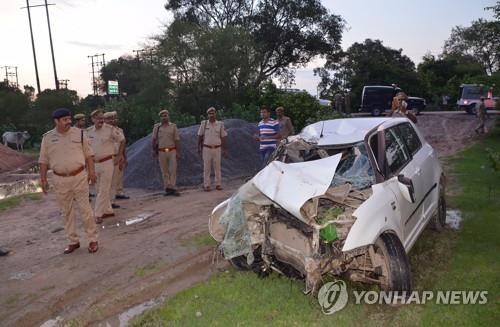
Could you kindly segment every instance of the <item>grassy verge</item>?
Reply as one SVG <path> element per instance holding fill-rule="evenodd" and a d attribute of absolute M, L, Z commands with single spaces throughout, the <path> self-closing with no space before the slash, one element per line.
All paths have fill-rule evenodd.
<path fill-rule="evenodd" d="M 41 193 L 28 193 L 30 194 L 26 194 L 15 196 L 5 199 L 0 200 L 0 212 L 16 207 L 24 201 L 36 201 L 41 200 L 42 196 L 41 197 Z"/>
<path fill-rule="evenodd" d="M 204 232 L 202 233 L 196 234 L 190 238 L 189 239 L 185 239 L 180 241 L 180 244 L 185 247 L 197 247 L 210 246 L 214 246 L 218 243 L 212 238 L 208 232 Z"/>
<path fill-rule="evenodd" d="M 355 305 L 352 295 L 346 308 L 330 316 L 322 315 L 316 299 L 302 294 L 303 283 L 275 275 L 261 280 L 255 274 L 230 270 L 215 276 L 208 281 L 181 292 L 156 309 L 148 311 L 134 320 L 131 326 L 271 326 L 347 326 L 378 326 L 382 325 L 399 326 L 497 326 L 500 315 L 500 174 L 492 170 L 487 148 L 500 153 L 500 130 L 498 127 L 493 133 L 451 160 L 453 168 L 453 184 L 448 186 L 451 190 L 459 188 L 460 192 L 450 192 L 454 195 L 448 199 L 449 207 L 460 209 L 464 218 L 463 226 L 460 231 L 446 230 L 441 233 L 426 230 L 410 253 L 414 290 L 488 290 L 488 303 L 483 305 L 440 305 L 430 302 L 424 305 L 413 304 L 396 307 L 381 305 Z M 349 293 L 353 290 L 371 289 L 372 287 L 355 283 L 348 283 Z"/>

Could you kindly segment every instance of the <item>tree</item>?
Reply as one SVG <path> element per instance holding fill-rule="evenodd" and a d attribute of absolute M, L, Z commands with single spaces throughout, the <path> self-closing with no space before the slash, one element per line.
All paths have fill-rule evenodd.
<path fill-rule="evenodd" d="M 341 61 L 331 60 L 327 60 L 323 68 L 318 69 L 314 71 L 322 78 L 319 87 L 323 90 L 322 95 L 332 95 L 337 92 L 350 89 L 352 96 L 354 106 L 359 105 L 362 89 L 366 85 L 387 85 L 396 84 L 410 94 L 419 95 L 423 92 L 423 88 L 418 77 L 415 69 L 415 65 L 410 58 L 402 54 L 402 49 L 397 50 L 384 46 L 380 40 L 375 40 L 367 39 L 362 43 L 355 43 L 346 50 L 342 55 Z"/>
<path fill-rule="evenodd" d="M 484 66 L 485 71 L 489 74 L 496 72 L 500 66 L 500 21 L 487 21 L 482 18 L 472 22 L 472 25 L 468 27 L 457 26 L 453 28 L 450 38 L 445 42 L 444 51 L 445 55 L 451 54 L 463 56 L 472 56 Z"/>
<path fill-rule="evenodd" d="M 429 102 L 440 103 L 442 96 L 446 95 L 450 97 L 449 102 L 455 103 L 458 93 L 458 87 L 467 79 L 473 76 L 486 76 L 483 66 L 474 58 L 470 56 L 450 55 L 443 55 L 436 57 L 429 54 L 423 57 L 423 61 L 418 65 L 417 69 L 419 77 L 424 85 L 425 91 L 423 95 L 427 98 Z"/>
<path fill-rule="evenodd" d="M 174 13 L 174 20 L 166 29 L 163 34 L 157 37 L 159 52 L 178 82 L 177 100 L 186 102 L 181 105 L 194 114 L 196 110 L 202 110 L 206 103 L 216 104 L 227 108 L 236 102 L 245 102 L 247 94 L 260 87 L 263 82 L 273 77 L 292 79 L 294 68 L 305 65 L 316 56 L 339 52 L 343 22 L 340 16 L 333 15 L 317 0 L 170 0 L 164 7 Z"/>

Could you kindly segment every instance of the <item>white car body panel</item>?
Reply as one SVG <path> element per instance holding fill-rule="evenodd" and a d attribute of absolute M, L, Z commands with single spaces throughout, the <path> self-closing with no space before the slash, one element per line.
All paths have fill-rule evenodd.
<path fill-rule="evenodd" d="M 401 225 L 399 209 L 394 204 L 396 200 L 395 192 L 399 192 L 398 187 L 398 182 L 396 177 L 386 181 L 372 186 L 373 195 L 362 204 L 352 215 L 357 218 L 349 233 L 343 246 L 342 251 L 349 251 L 364 246 L 372 244 L 376 241 L 380 234 L 387 231 L 391 231 L 397 234 L 403 240 L 403 230 Z"/>
<path fill-rule="evenodd" d="M 253 184 L 265 195 L 293 215 L 301 220 L 306 221 L 300 210 L 304 203 L 310 199 L 317 196 L 324 195 L 329 188 L 337 167 L 341 158 L 341 153 L 337 155 L 314 161 L 287 164 L 282 162 L 276 161 L 272 162 L 258 173 L 252 180 Z"/>

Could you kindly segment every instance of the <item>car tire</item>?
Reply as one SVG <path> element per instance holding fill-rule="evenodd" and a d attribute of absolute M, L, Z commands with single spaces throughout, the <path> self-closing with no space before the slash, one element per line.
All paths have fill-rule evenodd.
<path fill-rule="evenodd" d="M 445 184 L 443 176 L 440 181 L 439 190 L 438 207 L 429 224 L 432 229 L 437 231 L 441 231 L 444 229 L 446 222 L 446 207 L 445 188 Z"/>
<path fill-rule="evenodd" d="M 375 108 L 371 110 L 371 114 L 372 116 L 377 117 L 381 115 L 382 114 L 382 110 L 378 108 Z"/>
<path fill-rule="evenodd" d="M 381 256 L 382 261 L 384 262 L 385 267 L 382 267 L 382 276 L 384 279 L 380 286 L 383 291 L 395 291 L 404 292 L 402 291 L 411 292 L 411 278 L 410 267 L 408 257 L 402 244 L 397 235 L 392 233 L 385 233 L 380 235 L 374 245 L 375 255 Z"/>
<path fill-rule="evenodd" d="M 476 115 L 477 113 L 476 105 L 475 104 L 471 104 L 469 107 L 469 114 Z"/>
<path fill-rule="evenodd" d="M 253 271 L 257 273 L 259 273 L 261 269 L 262 261 L 261 253 L 261 249 L 262 248 L 258 247 L 254 250 L 254 260 L 252 264 L 248 266 L 247 260 L 247 256 L 245 255 L 240 256 L 230 259 L 229 260 L 230 264 L 238 270 L 243 271 Z"/>

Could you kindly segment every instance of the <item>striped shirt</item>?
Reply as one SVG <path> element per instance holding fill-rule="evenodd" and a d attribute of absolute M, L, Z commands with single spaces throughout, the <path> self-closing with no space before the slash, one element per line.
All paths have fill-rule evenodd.
<path fill-rule="evenodd" d="M 265 122 L 264 121 L 260 121 L 258 125 L 259 130 L 259 134 L 262 138 L 264 136 L 268 137 L 271 136 L 275 136 L 278 134 L 279 130 L 279 123 L 278 121 L 271 118 Z M 274 139 L 268 139 L 264 140 L 260 140 L 260 150 L 272 148 L 272 149 L 276 148 L 278 140 Z"/>

